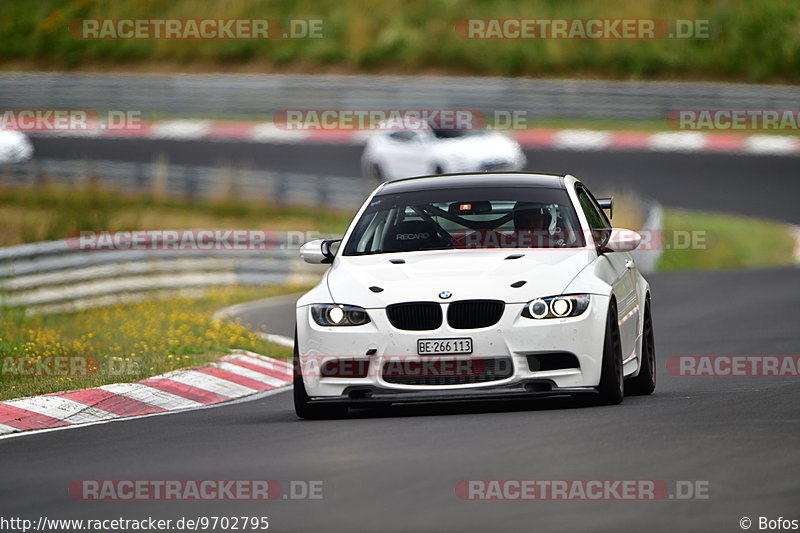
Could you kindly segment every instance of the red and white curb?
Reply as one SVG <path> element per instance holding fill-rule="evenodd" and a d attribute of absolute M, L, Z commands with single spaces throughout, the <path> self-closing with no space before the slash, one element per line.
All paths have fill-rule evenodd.
<path fill-rule="evenodd" d="M 800 155 L 800 136 L 727 133 L 710 133 L 686 131 L 662 132 L 584 130 L 576 129 L 538 129 L 508 131 L 523 147 L 589 151 L 610 150 L 672 152 L 707 152 L 776 155 Z M 280 128 L 269 122 L 190 120 L 171 120 L 167 121 L 141 122 L 134 128 L 105 128 L 103 124 L 91 130 L 27 131 L 32 134 L 54 136 L 157 139 L 166 140 L 203 140 L 240 141 L 275 144 L 288 143 L 309 143 L 364 144 L 373 131 L 332 129 L 328 130 L 289 130 Z"/>
<path fill-rule="evenodd" d="M 284 388 L 292 382 L 292 362 L 263 356 L 248 351 L 237 351 L 205 366 L 174 371 L 133 383 L 117 383 L 89 389 L 67 391 L 0 402 L 0 436 L 34 430 L 70 427 L 130 417 L 140 417 L 209 406 Z"/>

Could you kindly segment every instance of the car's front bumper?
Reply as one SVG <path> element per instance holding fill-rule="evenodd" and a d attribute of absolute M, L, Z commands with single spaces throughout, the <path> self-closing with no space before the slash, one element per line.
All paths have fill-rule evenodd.
<path fill-rule="evenodd" d="M 343 401 L 363 403 L 442 400 L 475 397 L 479 398 L 525 396 L 544 394 L 559 394 L 591 389 L 599 384 L 608 297 L 593 294 L 589 307 L 581 316 L 571 318 L 536 320 L 520 316 L 525 304 L 507 304 L 499 323 L 486 329 L 451 329 L 445 321 L 440 328 L 430 331 L 408 331 L 395 329 L 389 322 L 384 309 L 368 309 L 371 322 L 363 326 L 345 327 L 322 327 L 312 321 L 307 305 L 297 308 L 299 358 L 306 390 L 312 401 Z M 443 359 L 473 360 L 502 358 L 510 361 L 513 369 L 507 377 L 478 383 L 422 385 L 386 382 L 382 371 L 389 363 L 429 361 L 436 358 Z M 417 339 L 472 338 L 473 350 L 471 355 L 417 356 Z M 548 370 L 530 370 L 528 355 L 557 352 L 573 354 L 578 362 L 577 367 Z M 368 370 L 365 377 L 325 377 L 320 370 L 329 360 L 354 359 L 367 362 Z"/>
<path fill-rule="evenodd" d="M 543 379 L 519 381 L 505 385 L 450 390 L 443 388 L 436 388 L 432 390 L 399 391 L 370 386 L 358 386 L 348 387 L 340 396 L 317 396 L 310 399 L 311 404 L 345 404 L 352 407 L 366 407 L 375 405 L 441 402 L 461 402 L 502 400 L 502 401 L 566 395 L 597 395 L 595 387 L 557 387 L 552 381 Z"/>

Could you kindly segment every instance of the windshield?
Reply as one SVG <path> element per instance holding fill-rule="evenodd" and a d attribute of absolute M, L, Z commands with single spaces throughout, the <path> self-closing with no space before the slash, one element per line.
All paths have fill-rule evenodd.
<path fill-rule="evenodd" d="M 484 130 L 478 129 L 459 130 L 455 129 L 437 129 L 435 128 L 431 130 L 436 138 L 443 139 L 449 139 L 484 135 L 488 132 Z"/>
<path fill-rule="evenodd" d="M 498 188 L 473 187 L 461 189 L 441 189 L 375 196 L 360 218 L 345 247 L 344 255 L 357 255 L 449 249 L 494 248 L 554 248 L 583 247 L 585 243 L 575 210 L 565 190 L 552 188 L 510 187 Z"/>

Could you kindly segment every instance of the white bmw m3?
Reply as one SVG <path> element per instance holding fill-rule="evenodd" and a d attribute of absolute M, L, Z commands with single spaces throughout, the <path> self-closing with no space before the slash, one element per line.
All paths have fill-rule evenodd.
<path fill-rule="evenodd" d="M 642 237 L 634 231 L 612 227 L 604 211 L 613 208 L 611 199 L 598 200 L 575 177 L 524 173 L 482 173 L 409 178 L 382 183 L 363 204 L 342 240 L 311 241 L 303 246 L 300 253 L 307 262 L 331 264 L 320 283 L 296 303 L 294 403 L 301 418 L 326 418 L 345 414 L 348 407 L 468 399 L 494 399 L 589 393 L 605 404 L 619 404 L 625 395 L 648 395 L 655 389 L 656 373 L 649 285 L 637 269 L 630 251 L 639 246 Z"/>

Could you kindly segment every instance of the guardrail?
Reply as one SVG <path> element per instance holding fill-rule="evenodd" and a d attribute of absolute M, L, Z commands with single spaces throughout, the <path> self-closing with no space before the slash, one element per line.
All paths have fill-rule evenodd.
<path fill-rule="evenodd" d="M 90 160 L 34 159 L 29 162 L 0 165 L 0 183 L 35 186 L 48 182 L 58 182 L 77 185 L 92 182 L 115 190 L 130 191 L 148 191 L 158 196 L 171 196 L 187 198 L 244 198 L 267 201 L 271 204 L 334 207 L 338 209 L 357 208 L 379 183 L 367 179 L 328 175 L 315 175 L 240 168 L 166 164 L 157 162 L 148 163 Z"/>
<path fill-rule="evenodd" d="M 0 101 L 5 108 L 26 108 L 120 110 L 200 116 L 268 115 L 282 109 L 318 109 L 431 108 L 526 111 L 529 119 L 554 117 L 593 118 L 664 119 L 668 110 L 687 108 L 721 108 L 734 109 L 795 108 L 800 94 L 798 87 L 788 86 L 687 82 L 604 81 L 594 80 L 404 76 L 278 75 L 216 74 L 173 74 L 13 73 L 0 74 Z"/>
<path fill-rule="evenodd" d="M 273 232 L 263 250 L 81 250 L 76 239 L 52 241 L 0 248 L 0 305 L 25 306 L 40 312 L 58 312 L 125 301 L 138 301 L 159 293 L 226 285 L 253 285 L 316 282 L 324 270 L 323 266 L 307 264 L 300 259 L 295 235 L 290 232 Z"/>

